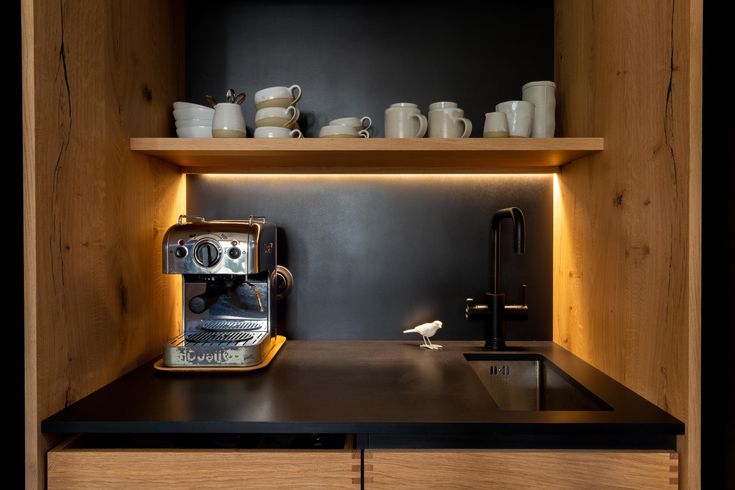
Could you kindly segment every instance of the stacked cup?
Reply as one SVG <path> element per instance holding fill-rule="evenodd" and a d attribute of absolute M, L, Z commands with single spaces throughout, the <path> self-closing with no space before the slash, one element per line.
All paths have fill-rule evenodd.
<path fill-rule="evenodd" d="M 255 122 L 256 128 L 254 138 L 299 138 L 303 136 L 299 129 L 297 121 L 300 116 L 300 112 L 296 105 L 302 95 L 302 91 L 300 85 L 293 85 L 289 87 L 282 86 L 265 88 L 255 93 L 254 98 L 256 110 Z"/>
<path fill-rule="evenodd" d="M 320 133 L 320 137 L 339 137 L 343 138 L 350 137 L 355 137 L 370 138 L 369 130 L 372 126 L 372 122 L 371 118 L 367 116 L 362 117 L 344 117 L 336 119 L 330 121 L 328 125 L 321 128 Z"/>
<path fill-rule="evenodd" d="M 212 124 L 214 113 L 214 109 L 201 105 L 185 102 L 173 102 L 174 109 L 173 113 L 175 121 L 177 136 L 183 138 L 212 138 Z"/>
<path fill-rule="evenodd" d="M 429 138 L 466 138 L 470 136 L 472 129 L 472 124 L 470 120 L 464 117 L 464 111 L 458 107 L 457 103 L 453 102 L 442 101 L 433 103 L 429 106 L 428 126 Z"/>

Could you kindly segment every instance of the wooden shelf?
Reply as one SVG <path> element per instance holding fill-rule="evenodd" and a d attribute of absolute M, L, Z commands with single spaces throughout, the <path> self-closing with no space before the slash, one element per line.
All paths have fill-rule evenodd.
<path fill-rule="evenodd" d="M 444 140 L 436 139 L 388 139 L 382 138 L 362 139 L 206 139 L 160 138 L 131 138 L 130 145 L 132 150 L 175 163 L 186 173 L 543 173 L 554 172 L 564 164 L 604 149 L 604 138 L 510 138 L 488 139 L 481 138 Z"/>

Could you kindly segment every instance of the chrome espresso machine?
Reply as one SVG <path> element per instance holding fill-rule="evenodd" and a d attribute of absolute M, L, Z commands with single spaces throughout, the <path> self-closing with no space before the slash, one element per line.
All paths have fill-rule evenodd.
<path fill-rule="evenodd" d="M 163 273 L 182 275 L 182 333 L 164 345 L 163 364 L 167 367 L 244 367 L 261 363 L 276 343 L 276 291 L 277 285 L 276 226 L 261 218 L 234 221 L 208 221 L 203 218 L 181 215 L 177 223 L 166 232 L 163 242 Z"/>

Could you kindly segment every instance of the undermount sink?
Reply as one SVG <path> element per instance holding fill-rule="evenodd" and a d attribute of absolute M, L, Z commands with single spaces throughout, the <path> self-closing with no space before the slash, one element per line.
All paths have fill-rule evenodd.
<path fill-rule="evenodd" d="M 470 365 L 481 381 L 500 410 L 515 411 L 589 411 L 612 410 L 609 406 L 543 356 L 538 354 L 473 354 L 464 354 Z"/>

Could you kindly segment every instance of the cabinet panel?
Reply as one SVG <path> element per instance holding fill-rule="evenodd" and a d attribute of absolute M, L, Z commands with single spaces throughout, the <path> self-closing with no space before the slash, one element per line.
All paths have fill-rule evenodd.
<path fill-rule="evenodd" d="M 359 452 L 347 450 L 217 450 L 196 449 L 184 450 L 158 449 L 60 449 L 50 451 L 48 455 L 48 490 L 70 489 L 85 490 L 135 488 L 139 490 L 248 488 L 267 489 L 299 488 L 304 489 L 331 489 L 360 488 Z"/>
<path fill-rule="evenodd" d="M 674 452 L 627 451 L 524 451 L 520 450 L 444 451 L 376 451 L 365 451 L 365 490 L 402 488 L 407 489 L 479 488 L 500 490 L 525 489 L 641 489 L 673 489 L 677 487 L 678 458 Z"/>

